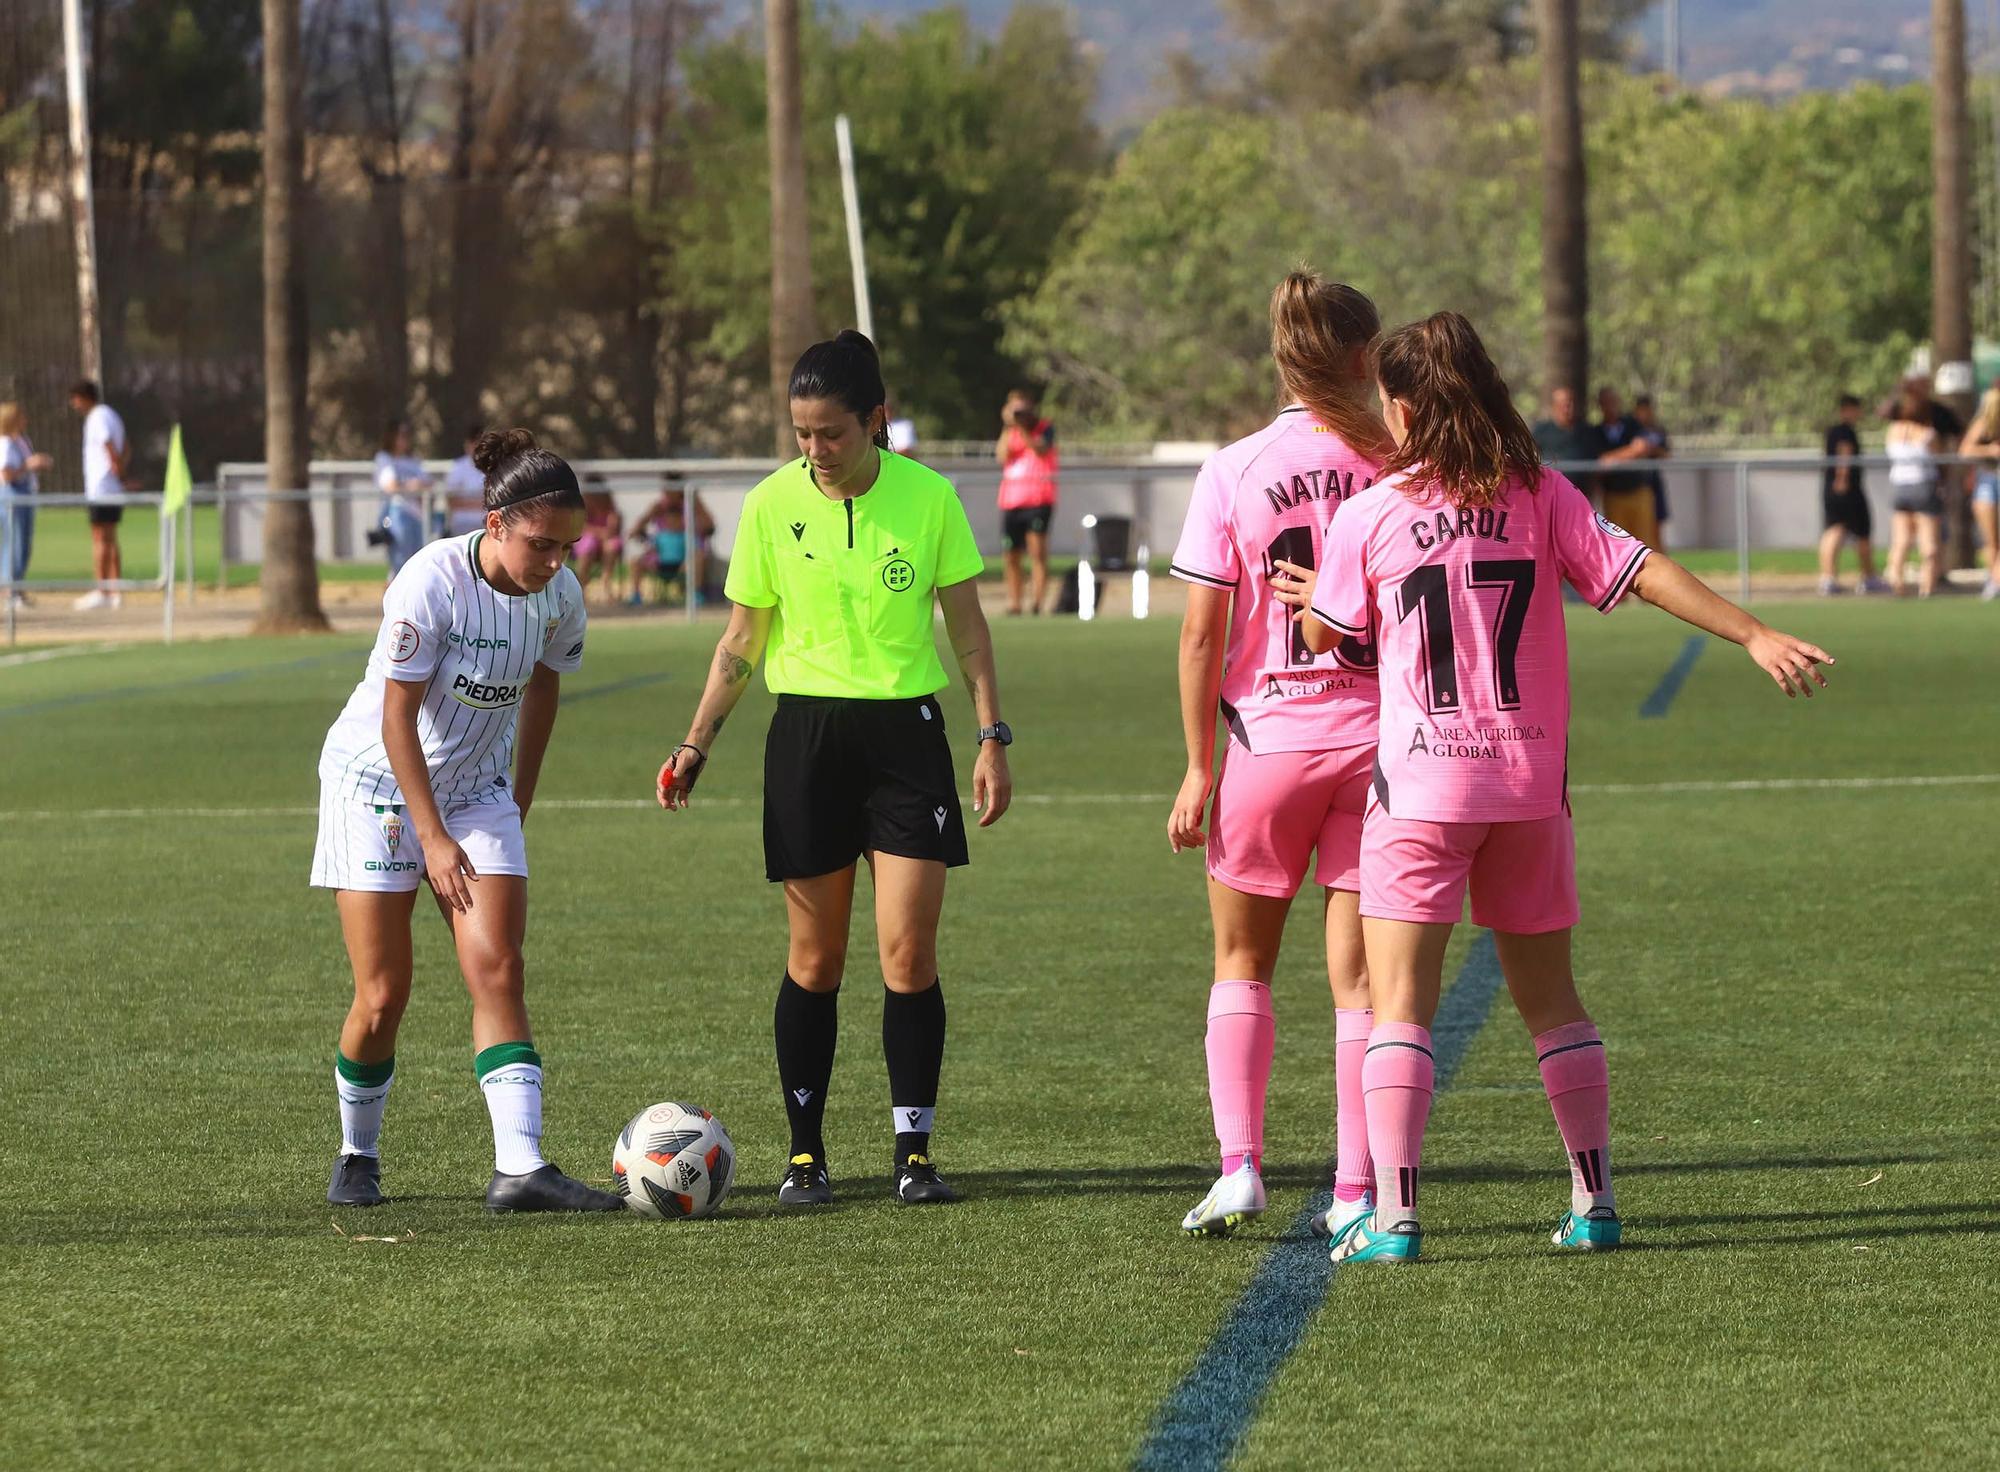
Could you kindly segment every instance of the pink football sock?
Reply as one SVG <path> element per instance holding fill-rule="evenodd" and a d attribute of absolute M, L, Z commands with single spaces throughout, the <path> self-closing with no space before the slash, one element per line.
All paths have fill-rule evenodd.
<path fill-rule="evenodd" d="M 1545 1031 L 1533 1040 L 1545 1089 L 1568 1155 L 1572 1182 L 1572 1210 L 1580 1214 L 1596 1207 L 1615 1208 L 1609 1153 L 1608 1070 L 1603 1044 L 1596 1026 L 1587 1020 Z"/>
<path fill-rule="evenodd" d="M 1239 1168 L 1246 1155 L 1261 1169 L 1266 1094 L 1273 1059 L 1275 1028 L 1268 986 L 1248 979 L 1214 982 L 1209 1002 L 1206 1051 L 1213 1120 L 1225 1176 Z"/>
<path fill-rule="evenodd" d="M 1377 1022 L 1369 1035 L 1362 1071 L 1368 1141 L 1373 1161 L 1376 1190 L 1375 1224 L 1379 1230 L 1416 1219 L 1421 1149 L 1434 1089 L 1434 1071 L 1430 1030 L 1413 1024 Z"/>
<path fill-rule="evenodd" d="M 1373 1020 L 1373 1010 L 1336 1008 L 1335 1019 L 1336 1130 L 1337 1150 L 1333 1195 L 1345 1204 L 1359 1201 L 1373 1182 L 1363 1091 L 1363 1064 Z"/>

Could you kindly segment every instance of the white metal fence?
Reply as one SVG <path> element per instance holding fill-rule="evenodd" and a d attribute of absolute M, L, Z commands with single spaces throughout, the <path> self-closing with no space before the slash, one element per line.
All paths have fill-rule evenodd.
<path fill-rule="evenodd" d="M 1776 451 L 1600 466 L 1583 464 L 1559 466 L 1582 484 L 1600 473 L 1657 473 L 1663 480 L 1670 510 L 1669 550 L 1734 550 L 1739 596 L 1750 597 L 1753 554 L 1761 550 L 1811 548 L 1822 534 L 1821 487 L 1826 470 L 1840 463 L 1862 469 L 1880 537 L 1886 538 L 1892 496 L 1885 457 L 1869 456 L 1836 463 L 1814 455 Z M 1144 455 L 1096 458 L 1071 452 L 1062 472 L 1060 509 L 1050 536 L 1054 554 L 1096 559 L 1106 531 L 1132 556 L 1168 554 L 1178 534 L 1206 446 L 1172 446 Z M 381 523 L 383 502 L 370 461 L 313 462 L 310 488 L 270 491 L 259 464 L 224 464 L 214 485 L 197 487 L 193 504 L 218 509 L 218 583 L 226 586 L 230 567 L 261 561 L 264 508 L 275 501 L 305 499 L 313 503 L 317 557 L 326 564 L 381 561 L 367 535 Z M 701 557 L 725 563 L 733 547 L 744 494 L 772 469 L 766 460 L 660 459 L 577 462 L 578 472 L 600 476 L 629 527 L 675 475 L 672 487 L 698 495 L 717 528 L 705 547 L 690 536 L 689 587 L 702 586 Z M 1000 544 L 999 467 L 991 458 L 965 457 L 931 462 L 959 488 L 981 549 L 993 554 Z M 192 507 L 162 525 L 159 575 L 116 585 L 128 591 L 195 593 Z M 5 604 L 7 637 L 14 638 L 13 584 L 8 581 L 12 516 L 0 515 L 0 604 Z M 1948 505 L 1982 464 L 1953 457 L 1938 458 Z M 427 495 L 426 527 L 442 524 L 446 503 L 441 481 L 446 461 L 426 466 L 441 483 Z M 35 580 L 32 569 L 21 590 L 56 593 L 96 587 L 94 580 Z M 83 497 L 44 495 L 33 498 L 38 510 L 61 511 L 85 505 Z M 172 638 L 174 596 L 162 598 L 162 637 Z M 133 493 L 126 504 L 158 507 L 160 495 Z"/>

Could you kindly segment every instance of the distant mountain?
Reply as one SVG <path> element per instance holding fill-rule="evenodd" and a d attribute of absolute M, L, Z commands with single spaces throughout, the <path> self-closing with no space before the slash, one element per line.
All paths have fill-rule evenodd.
<path fill-rule="evenodd" d="M 1804 90 L 1837 89 L 1868 79 L 1893 84 L 1922 78 L 1929 70 L 1928 0 L 1680 0 L 1683 74 L 1689 83 L 1717 93 L 1743 92 L 1783 95 Z M 1101 113 L 1109 123 L 1130 121 L 1158 105 L 1165 58 L 1183 49 L 1200 58 L 1226 58 L 1233 47 L 1215 0 L 1070 0 L 1082 34 L 1100 55 L 1103 87 Z M 1634 28 L 1631 37 L 1635 65 L 1659 67 L 1663 53 L 1664 5 L 1656 4 Z M 850 0 L 840 8 L 855 18 L 896 17 L 934 7 L 935 0 Z M 1968 0 L 1971 40 L 1975 54 L 2000 55 L 1991 3 Z M 981 26 L 996 26 L 1012 0 L 964 0 L 964 8 Z"/>

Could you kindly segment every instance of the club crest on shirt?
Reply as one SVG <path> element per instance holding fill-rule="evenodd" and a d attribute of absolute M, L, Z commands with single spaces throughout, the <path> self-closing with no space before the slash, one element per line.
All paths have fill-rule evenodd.
<path fill-rule="evenodd" d="M 1596 523 L 1603 531 L 1612 536 L 1627 539 L 1632 539 L 1632 533 L 1607 518 L 1603 513 L 1599 512 L 1595 516 Z"/>
<path fill-rule="evenodd" d="M 390 811 L 381 815 L 380 824 L 387 852 L 392 856 L 396 853 L 404 836 L 405 824 L 401 813 Z"/>
<path fill-rule="evenodd" d="M 549 618 L 545 621 L 545 629 L 543 646 L 545 650 L 561 622 L 561 614 L 557 616 Z"/>

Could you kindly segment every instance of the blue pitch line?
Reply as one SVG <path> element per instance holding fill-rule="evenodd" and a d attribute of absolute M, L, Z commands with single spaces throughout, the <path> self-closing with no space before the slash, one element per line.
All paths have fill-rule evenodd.
<path fill-rule="evenodd" d="M 1226 1467 L 1254 1420 L 1265 1396 L 1321 1306 L 1337 1270 L 1328 1262 L 1326 1245 L 1310 1234 L 1309 1218 L 1329 1205 L 1332 1193 L 1323 1187 L 1306 1203 L 1283 1238 L 1270 1249 L 1229 1314 L 1161 1410 L 1132 1464 L 1140 1472 L 1193 1472 Z M 1442 999 L 1432 1030 L 1436 1090 L 1446 1088 L 1486 1019 L 1502 979 L 1491 932 L 1480 931 L 1450 991 Z"/>
<path fill-rule="evenodd" d="M 572 692 L 565 692 L 562 698 L 564 704 L 576 702 L 662 682 L 672 678 L 668 672 L 658 672 L 613 681 Z"/>
<path fill-rule="evenodd" d="M 251 665 L 190 679 L 131 686 L 101 691 L 88 691 L 0 708 L 0 719 L 42 713 L 96 703 L 126 699 L 167 691 L 178 691 L 227 684 L 260 675 L 295 671 L 340 660 L 356 659 L 356 650 L 346 649 L 285 662 Z"/>
<path fill-rule="evenodd" d="M 1688 638 L 1675 660 L 1640 707 L 1639 714 L 1640 718 L 1660 718 L 1666 716 L 1672 703 L 1710 641 L 1706 635 L 1696 634 Z"/>

